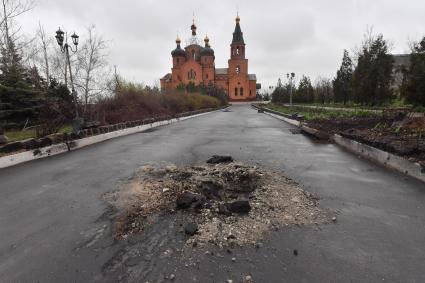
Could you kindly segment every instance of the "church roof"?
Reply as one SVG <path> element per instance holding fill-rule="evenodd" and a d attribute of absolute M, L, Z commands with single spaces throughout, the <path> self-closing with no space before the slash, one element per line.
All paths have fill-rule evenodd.
<path fill-rule="evenodd" d="M 228 68 L 216 68 L 215 71 L 216 74 L 219 75 L 227 75 L 228 73 Z"/>
<path fill-rule="evenodd" d="M 249 80 L 256 80 L 256 74 L 248 74 L 248 76 Z"/>
<path fill-rule="evenodd" d="M 207 46 L 208 47 L 203 48 L 200 52 L 200 55 L 203 56 L 214 56 L 214 50 Z"/>
<path fill-rule="evenodd" d="M 166 80 L 171 80 L 172 75 L 170 74 L 172 73 L 168 73 L 161 79 Z"/>
<path fill-rule="evenodd" d="M 243 35 L 243 31 L 242 33 L 239 21 L 237 21 L 233 35 L 232 45 L 233 44 L 245 44 L 244 42 Z"/>
<path fill-rule="evenodd" d="M 174 49 L 171 53 L 172 56 L 180 56 L 185 57 L 186 55 L 186 51 L 181 48 L 179 43 L 176 48 L 177 49 Z"/>

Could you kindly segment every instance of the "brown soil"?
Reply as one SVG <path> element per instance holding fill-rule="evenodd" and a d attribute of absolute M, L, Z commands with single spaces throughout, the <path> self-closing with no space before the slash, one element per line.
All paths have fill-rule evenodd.
<path fill-rule="evenodd" d="M 425 117 L 410 117 L 408 115 L 404 117 L 388 118 L 377 117 L 373 118 L 361 118 L 357 117 L 351 118 L 340 118 L 330 120 L 324 119 L 309 121 L 307 126 L 332 134 L 339 134 L 343 136 L 407 158 L 412 161 L 417 162 L 425 166 Z"/>
<path fill-rule="evenodd" d="M 145 166 L 140 169 L 134 178 L 117 191 L 106 195 L 105 199 L 121 212 L 115 222 L 114 237 L 118 239 L 127 238 L 130 234 L 141 233 L 155 220 L 155 216 L 176 213 L 176 200 L 180 198 L 185 191 L 202 196 L 203 200 L 202 204 L 181 210 L 185 217 L 187 223 L 196 223 L 198 227 L 197 233 L 187 238 L 186 247 L 201 247 L 208 243 L 216 245 L 220 247 L 253 244 L 263 238 L 267 231 L 293 225 L 315 225 L 329 221 L 328 212 L 318 207 L 318 199 L 311 194 L 304 191 L 298 184 L 279 173 L 236 162 L 222 164 L 180 167 L 173 165 L 163 167 Z M 248 200 L 251 208 L 248 213 L 223 213 L 222 206 L 236 200 Z"/>

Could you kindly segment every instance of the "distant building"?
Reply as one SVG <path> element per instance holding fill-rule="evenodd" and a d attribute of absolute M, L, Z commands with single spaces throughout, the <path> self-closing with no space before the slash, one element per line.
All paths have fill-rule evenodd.
<path fill-rule="evenodd" d="M 201 46 L 196 34 L 196 26 L 194 22 L 191 27 L 192 34 L 185 48 L 181 48 L 181 41 L 178 37 L 176 40 L 177 47 L 171 53 L 173 61 L 172 72 L 167 74 L 160 79 L 161 89 L 175 89 L 180 85 L 185 85 L 192 83 L 197 86 L 200 85 L 212 85 L 224 89 L 231 101 L 255 100 L 257 87 L 256 78 L 256 74 L 248 74 L 248 59 L 245 58 L 245 44 L 240 25 L 240 17 L 237 15 L 235 29 L 233 33 L 233 38 L 230 47 L 230 57 L 227 68 L 215 68 L 215 57 L 214 52 L 209 43 L 209 38 L 206 36 L 204 40 L 204 47 Z"/>

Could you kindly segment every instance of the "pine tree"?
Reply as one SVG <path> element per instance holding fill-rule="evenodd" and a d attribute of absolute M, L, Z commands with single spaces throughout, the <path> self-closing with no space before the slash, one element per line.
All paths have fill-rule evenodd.
<path fill-rule="evenodd" d="M 391 99 L 392 95 L 391 84 L 393 79 L 392 74 L 393 59 L 388 53 L 388 45 L 381 34 L 376 37 L 366 40 L 358 57 L 358 63 L 353 73 L 352 86 L 354 99 L 357 103 L 375 105 L 381 104 Z"/>
<path fill-rule="evenodd" d="M 17 88 L 28 88 L 28 84 L 26 83 L 25 78 L 27 76 L 26 71 L 22 63 L 22 57 L 19 51 L 16 47 L 15 43 L 10 37 L 7 41 L 7 45 L 0 46 L 1 57 L 0 62 L 0 69 L 1 73 L 0 78 L 0 83 L 6 86 Z"/>
<path fill-rule="evenodd" d="M 332 81 L 334 94 L 334 98 L 336 102 L 343 102 L 344 106 L 351 98 L 351 86 L 350 86 L 353 73 L 353 64 L 351 59 L 347 50 L 344 50 L 344 53 L 341 65 L 334 80 Z"/>
<path fill-rule="evenodd" d="M 299 83 L 298 90 L 297 88 L 296 94 L 294 97 L 294 101 L 296 102 L 309 103 L 314 102 L 314 90 L 312 86 L 310 78 L 304 75 L 303 75 Z"/>
<path fill-rule="evenodd" d="M 406 98 L 409 103 L 416 105 L 420 105 L 425 106 L 425 36 L 421 42 L 415 44 L 412 50 L 410 61 L 411 62 L 409 70 L 406 72 L 405 77 L 403 81 L 402 88 L 402 93 Z"/>

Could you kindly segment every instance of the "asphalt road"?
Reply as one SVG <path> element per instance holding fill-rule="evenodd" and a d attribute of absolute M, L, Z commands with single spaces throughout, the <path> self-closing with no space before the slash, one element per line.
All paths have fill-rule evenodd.
<path fill-rule="evenodd" d="M 425 185 L 356 157 L 334 145 L 317 143 L 304 135 L 290 133 L 291 126 L 264 114 L 260 114 L 246 105 L 232 106 L 230 112 L 217 112 L 152 131 L 119 138 L 72 152 L 0 170 L 0 282 L 114 282 L 118 281 L 161 282 L 165 276 L 172 273 L 176 275 L 175 282 L 224 282 L 231 278 L 236 283 L 245 275 L 251 274 L 255 282 L 425 282 Z M 115 190 L 132 175 L 139 166 L 152 163 L 170 163 L 183 164 L 203 162 L 212 154 L 229 154 L 239 160 L 280 170 L 303 185 L 305 189 L 318 195 L 322 206 L 336 212 L 338 223 L 312 227 L 295 227 L 272 232 L 259 250 L 252 247 L 234 250 L 232 256 L 215 250 L 215 256 L 194 253 L 195 266 L 190 265 L 182 258 L 164 253 L 168 249 L 177 247 L 183 239 L 176 232 L 176 219 L 163 219 L 145 235 L 127 241 L 115 242 L 111 239 L 111 212 L 101 196 L 106 192 Z M 298 250 L 298 256 L 294 256 L 293 249 Z M 236 263 L 230 260 L 236 256 Z"/>

